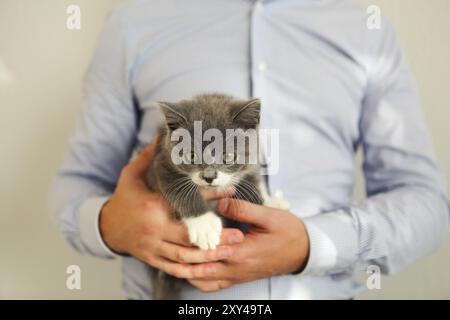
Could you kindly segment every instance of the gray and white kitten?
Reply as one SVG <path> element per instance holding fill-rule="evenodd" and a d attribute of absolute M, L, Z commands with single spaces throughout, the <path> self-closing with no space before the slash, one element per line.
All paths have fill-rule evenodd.
<path fill-rule="evenodd" d="M 214 249 L 219 243 L 222 226 L 239 227 L 245 231 L 245 227 L 222 218 L 217 213 L 215 201 L 205 201 L 200 192 L 202 188 L 224 188 L 228 186 L 233 186 L 235 190 L 234 197 L 258 204 L 267 204 L 271 206 L 283 207 L 283 203 L 274 205 L 274 200 L 268 197 L 260 175 L 260 167 L 258 163 L 249 164 L 248 143 L 245 149 L 245 161 L 234 161 L 238 158 L 237 150 L 226 150 L 227 129 L 258 129 L 260 117 L 260 103 L 259 99 L 242 100 L 221 94 L 204 94 L 196 96 L 189 100 L 183 100 L 175 103 L 159 102 L 167 123 L 159 129 L 160 138 L 152 164 L 148 170 L 146 181 L 149 188 L 153 191 L 162 194 L 172 207 L 176 218 L 184 222 L 187 228 L 190 242 L 203 250 Z M 214 162 L 207 164 L 204 160 L 197 164 L 195 160 L 210 142 L 200 141 L 201 150 L 194 150 L 194 139 L 192 139 L 191 154 L 183 155 L 188 163 L 174 164 L 171 157 L 173 148 L 179 141 L 171 141 L 171 133 L 180 128 L 186 129 L 194 137 L 194 121 L 201 121 L 203 134 L 206 130 L 213 128 L 220 130 L 224 138 L 222 162 Z M 176 298 L 176 284 L 181 281 L 154 269 L 151 269 L 153 291 L 152 298 L 159 299 Z"/>

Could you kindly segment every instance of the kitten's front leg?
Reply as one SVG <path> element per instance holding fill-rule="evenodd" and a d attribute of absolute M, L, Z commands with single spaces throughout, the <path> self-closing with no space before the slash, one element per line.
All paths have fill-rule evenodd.
<path fill-rule="evenodd" d="M 197 245 L 200 249 L 205 250 L 212 249 L 213 251 L 220 242 L 220 237 L 222 229 L 222 221 L 217 215 L 214 211 L 208 211 L 198 216 L 187 218 L 183 218 L 183 222 L 186 224 L 188 231 L 190 243 Z"/>
<path fill-rule="evenodd" d="M 214 211 L 215 206 L 210 203 L 206 203 L 200 193 L 198 191 L 193 195 L 185 198 L 180 201 L 176 201 L 173 205 L 178 214 L 179 218 L 183 221 L 187 228 L 190 242 L 203 250 L 213 249 L 214 250 L 220 242 L 220 237 L 222 229 L 222 220 Z"/>

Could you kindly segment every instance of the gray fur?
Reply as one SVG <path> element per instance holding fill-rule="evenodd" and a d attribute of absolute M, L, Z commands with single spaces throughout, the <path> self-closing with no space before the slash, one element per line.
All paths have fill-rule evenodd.
<path fill-rule="evenodd" d="M 146 181 L 148 186 L 152 191 L 161 193 L 174 209 L 175 216 L 179 219 L 199 216 L 209 211 L 217 211 L 215 202 L 206 202 L 199 193 L 200 187 L 190 179 L 189 174 L 200 169 L 204 177 L 212 177 L 217 170 L 233 174 L 236 193 L 234 197 L 262 205 L 263 200 L 259 189 L 260 175 L 260 168 L 258 164 L 235 164 L 231 165 L 221 164 L 185 164 L 175 165 L 171 159 L 171 152 L 173 145 L 177 143 L 170 140 L 171 131 L 181 128 L 187 129 L 193 137 L 194 121 L 202 121 L 203 132 L 210 128 L 220 129 L 225 137 L 225 129 L 257 129 L 259 125 L 260 103 L 258 99 L 248 100 L 239 100 L 227 95 L 219 94 L 201 94 L 189 100 L 183 100 L 175 103 L 171 102 L 159 102 L 166 119 L 166 125 L 160 128 L 160 138 L 152 164 L 148 171 Z M 152 269 L 153 299 L 176 298 L 176 286 L 181 280 L 169 276 L 159 271 Z M 224 221 L 225 226 L 241 227 L 244 231 L 246 227 L 229 221 Z M 203 148 L 210 142 L 203 142 Z"/>

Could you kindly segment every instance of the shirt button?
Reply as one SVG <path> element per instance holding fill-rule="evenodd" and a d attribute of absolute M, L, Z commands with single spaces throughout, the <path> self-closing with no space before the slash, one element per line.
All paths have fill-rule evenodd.
<path fill-rule="evenodd" d="M 267 65 L 264 63 L 260 63 L 258 66 L 258 70 L 262 72 L 266 71 L 267 69 Z"/>
<path fill-rule="evenodd" d="M 263 5 L 261 1 L 256 1 L 254 5 L 255 10 L 257 11 L 261 11 L 263 9 Z"/>

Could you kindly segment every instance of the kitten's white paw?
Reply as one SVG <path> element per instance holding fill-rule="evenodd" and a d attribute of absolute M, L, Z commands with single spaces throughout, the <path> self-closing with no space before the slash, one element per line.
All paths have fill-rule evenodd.
<path fill-rule="evenodd" d="M 290 203 L 285 200 L 281 191 L 277 191 L 274 196 L 275 197 L 268 197 L 264 199 L 264 206 L 266 206 L 283 210 L 289 210 L 290 208 Z"/>
<path fill-rule="evenodd" d="M 193 218 L 186 218 L 182 220 L 186 224 L 188 231 L 189 239 L 191 243 L 197 245 L 201 250 L 215 249 L 220 242 L 220 237 L 222 229 L 222 221 L 215 213 L 211 211 L 204 214 L 200 216 Z"/>

